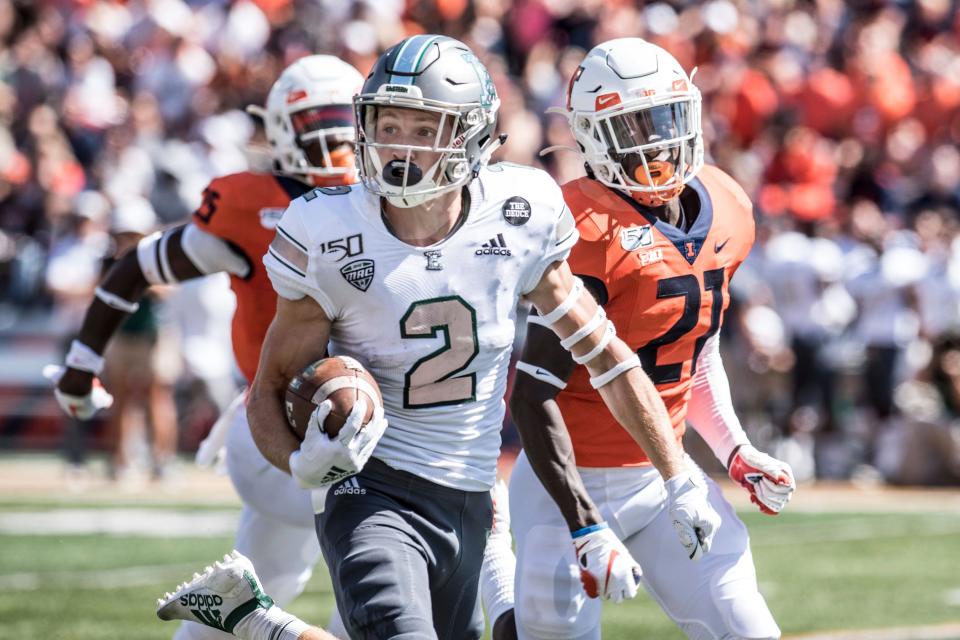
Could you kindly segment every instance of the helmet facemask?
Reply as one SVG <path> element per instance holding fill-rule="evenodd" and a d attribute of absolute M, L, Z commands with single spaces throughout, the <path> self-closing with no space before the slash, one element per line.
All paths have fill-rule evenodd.
<path fill-rule="evenodd" d="M 699 91 L 679 95 L 645 98 L 596 113 L 570 113 L 571 124 L 596 179 L 606 185 L 628 193 L 639 202 L 648 206 L 661 206 L 678 197 L 686 183 L 693 179 L 703 164 L 703 153 Z"/>
<path fill-rule="evenodd" d="M 347 104 L 330 104 L 310 107 L 288 113 L 292 137 L 296 144 L 288 150 L 288 163 L 297 174 L 312 176 L 319 187 L 355 182 L 356 166 L 354 146 L 353 108 Z"/>
<path fill-rule="evenodd" d="M 354 100 L 358 125 L 357 144 L 361 181 L 370 192 L 387 198 L 390 203 L 401 208 L 413 207 L 449 191 L 460 188 L 471 180 L 475 169 L 467 152 L 467 143 L 480 135 L 491 123 L 486 111 L 477 104 L 458 105 L 420 98 L 378 95 L 359 95 Z"/>

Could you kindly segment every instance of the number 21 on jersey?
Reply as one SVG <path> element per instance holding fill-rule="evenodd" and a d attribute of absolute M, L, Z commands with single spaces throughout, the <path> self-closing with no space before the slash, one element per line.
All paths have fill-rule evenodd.
<path fill-rule="evenodd" d="M 701 288 L 705 294 L 710 294 L 710 323 L 706 332 L 695 340 L 692 354 L 691 377 L 696 371 L 697 360 L 705 342 L 719 330 L 723 303 L 723 294 L 725 283 L 725 269 L 719 268 L 703 272 L 703 283 L 694 275 L 688 274 L 661 279 L 657 283 L 657 299 L 683 297 L 683 312 L 676 322 L 664 333 L 637 350 L 643 368 L 656 385 L 680 381 L 682 374 L 683 362 L 657 364 L 657 352 L 660 347 L 676 342 L 698 327 L 701 309 Z"/>

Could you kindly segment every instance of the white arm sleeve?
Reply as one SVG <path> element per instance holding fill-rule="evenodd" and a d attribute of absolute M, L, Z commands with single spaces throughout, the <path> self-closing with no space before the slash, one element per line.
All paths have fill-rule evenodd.
<path fill-rule="evenodd" d="M 191 223 L 186 226 L 181 237 L 181 245 L 184 252 L 193 264 L 204 274 L 209 274 L 224 271 L 244 279 L 249 275 L 251 266 L 246 259 L 235 252 L 225 240 L 203 230 Z"/>
<path fill-rule="evenodd" d="M 742 427 L 733 407 L 729 384 L 719 351 L 719 332 L 707 340 L 697 362 L 697 371 L 694 378 L 691 396 L 688 406 L 687 419 L 698 433 L 708 444 L 720 462 L 726 467 L 732 452 L 738 445 L 749 444 L 749 440 Z"/>

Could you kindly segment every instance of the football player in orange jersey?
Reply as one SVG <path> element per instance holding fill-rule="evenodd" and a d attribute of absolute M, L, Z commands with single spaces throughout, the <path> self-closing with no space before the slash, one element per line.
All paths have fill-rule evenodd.
<path fill-rule="evenodd" d="M 718 334 L 729 299 L 728 282 L 754 243 L 752 204 L 736 182 L 716 167 L 704 164 L 700 94 L 678 62 L 665 50 L 635 37 L 608 41 L 592 49 L 571 79 L 565 111 L 590 175 L 562 187 L 582 236 L 569 257 L 570 266 L 600 303 L 655 384 L 671 418 L 679 442 L 688 419 L 763 513 L 777 514 L 790 498 L 795 485 L 788 465 L 754 449 L 735 416 L 719 350 Z M 606 535 L 609 568 L 635 560 L 642 568 L 644 586 L 676 624 L 691 638 L 777 638 L 781 633 L 758 589 L 746 528 L 714 483 L 688 459 L 688 465 L 708 491 L 710 502 L 723 519 L 708 554 L 694 561 L 671 541 L 676 534 L 663 500 L 670 491 L 645 454 L 608 412 L 583 367 L 577 367 L 553 332 L 534 313 L 510 404 L 526 450 L 514 468 L 510 486 L 512 527 L 517 539 L 516 619 L 520 638 L 600 638 L 600 601 L 587 599 L 576 577 L 589 559 L 576 544 L 586 536 Z M 590 596 L 617 597 L 587 578 L 583 585 Z"/>
<path fill-rule="evenodd" d="M 64 411 L 84 420 L 113 402 L 96 377 L 102 369 L 105 346 L 121 324 L 138 306 L 137 302 L 150 285 L 171 284 L 219 272 L 227 272 L 238 301 L 232 324 L 233 353 L 244 376 L 251 382 L 257 369 L 261 346 L 275 310 L 277 296 L 260 261 L 275 234 L 276 224 L 289 202 L 315 187 L 331 188 L 356 182 L 352 98 L 364 82 L 360 72 L 334 56 L 317 55 L 301 58 L 285 69 L 271 89 L 265 107 L 253 106 L 247 110 L 262 117 L 275 166 L 272 173 L 242 172 L 214 179 L 203 192 L 203 202 L 190 221 L 146 237 L 112 267 L 99 287 L 66 359 L 66 366 L 54 392 Z M 320 554 L 309 492 L 263 458 L 251 438 L 242 395 L 218 422 L 206 444 L 208 450 L 219 450 L 226 440 L 226 460 L 232 482 L 244 503 L 235 545 L 254 562 L 266 588 L 279 604 L 286 604 L 302 591 Z M 191 621 L 181 625 L 175 636 L 178 640 L 232 637 L 226 633 Z M 357 236 L 327 248 L 333 259 L 346 258 L 359 251 Z"/>

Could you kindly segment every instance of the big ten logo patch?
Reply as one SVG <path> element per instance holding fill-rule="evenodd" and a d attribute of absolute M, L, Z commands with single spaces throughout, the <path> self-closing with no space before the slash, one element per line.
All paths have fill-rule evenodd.
<path fill-rule="evenodd" d="M 639 253 L 637 256 L 641 266 L 663 261 L 663 250 L 659 248 Z"/>

